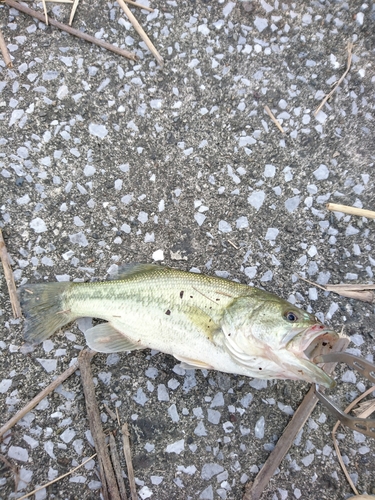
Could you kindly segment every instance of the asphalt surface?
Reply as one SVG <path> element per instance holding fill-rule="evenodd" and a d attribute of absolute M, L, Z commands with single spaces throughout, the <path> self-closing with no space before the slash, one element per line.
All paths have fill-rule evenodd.
<path fill-rule="evenodd" d="M 77 28 L 137 53 L 139 60 L 135 63 L 57 30 L 0 4 L 1 27 L 15 67 L 8 70 L 0 60 L 0 224 L 7 243 L 17 286 L 29 282 L 106 279 L 122 262 L 153 262 L 238 280 L 270 290 L 313 313 L 337 329 L 343 327 L 352 340 L 349 352 L 374 360 L 373 305 L 329 294 L 300 280 L 300 276 L 317 283 L 372 283 L 375 268 L 373 220 L 327 212 L 324 204 L 332 202 L 372 209 L 374 205 L 374 91 L 375 3 L 355 1 L 152 2 L 155 12 L 133 11 L 166 62 L 161 69 L 115 3 L 93 1 L 80 3 L 73 24 Z M 253 480 L 308 389 L 306 382 L 262 381 L 199 370 L 185 372 L 173 358 L 160 353 L 143 351 L 95 356 L 93 363 L 96 389 L 105 430 L 119 430 L 105 408 L 118 409 L 120 421 L 129 423 L 139 499 L 241 499 L 246 481 Z M 10 431 L 0 445 L 0 453 L 19 467 L 20 480 L 16 493 L 13 472 L 0 461 L 0 499 L 17 498 L 76 466 L 93 454 L 79 374 L 75 374 Z M 1 274 L 0 425 L 71 364 L 85 344 L 82 332 L 92 320 L 82 321 L 33 349 L 23 343 L 22 320 L 13 320 L 5 280 Z M 330 432 L 335 422 L 319 404 L 265 491 L 263 499 L 344 499 L 352 493 L 336 459 Z M 375 493 L 375 444 L 371 439 L 341 428 L 337 437 L 351 477 L 360 492 Z M 100 499 L 100 485 L 95 458 L 72 475 L 39 492 L 34 498 Z M 344 406 L 367 388 L 364 380 L 344 366 L 336 368 L 338 402 Z M 335 94 L 315 118 L 314 110 L 347 68 L 347 43 L 354 42 L 351 68 Z M 47 3 L 51 16 L 67 24 L 69 5 Z M 268 105 L 286 132 L 282 135 L 263 108 Z M 41 4 L 31 5 L 42 12 Z"/>

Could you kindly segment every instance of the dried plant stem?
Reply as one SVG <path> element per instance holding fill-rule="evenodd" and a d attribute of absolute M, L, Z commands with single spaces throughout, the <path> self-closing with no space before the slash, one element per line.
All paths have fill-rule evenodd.
<path fill-rule="evenodd" d="M 341 212 L 346 214 L 366 217 L 367 218 L 375 219 L 375 211 L 357 208 L 357 207 L 343 205 L 339 204 L 330 203 L 326 204 L 326 208 L 331 211 Z"/>
<path fill-rule="evenodd" d="M 33 495 L 39 491 L 59 481 L 65 477 L 75 472 L 75 471 L 83 466 L 91 460 L 98 454 L 96 453 L 94 454 L 79 465 L 74 468 L 68 472 L 60 476 L 41 486 L 35 489 L 31 492 L 17 499 L 18 500 L 23 500 Z"/>
<path fill-rule="evenodd" d="M 285 132 L 278 120 L 276 118 L 273 114 L 269 107 L 267 105 L 263 107 L 271 119 L 275 124 L 282 134 L 286 133 Z"/>
<path fill-rule="evenodd" d="M 302 277 L 299 278 L 304 281 L 317 287 L 325 291 L 332 292 L 340 295 L 346 297 L 355 299 L 374 304 L 375 302 L 375 284 L 335 284 L 331 285 L 329 284 L 322 286 L 306 279 Z"/>
<path fill-rule="evenodd" d="M 341 422 L 337 421 L 332 431 L 332 437 L 335 450 L 341 467 L 347 480 L 355 495 L 359 495 L 358 491 L 355 486 L 353 482 L 343 461 L 341 454 L 336 437 L 336 432 Z M 353 401 L 344 411 L 345 413 L 349 413 L 349 411 L 355 407 L 359 402 L 374 391 L 375 391 L 375 385 L 366 391 Z M 375 408 L 371 408 L 371 413 L 369 408 L 358 415 L 359 417 L 366 418 L 375 410 Z"/>
<path fill-rule="evenodd" d="M 131 0 L 125 0 L 125 2 L 132 6 L 137 7 L 143 10 L 149 11 L 150 12 L 154 12 L 154 9 L 151 8 L 135 2 Z"/>
<path fill-rule="evenodd" d="M 338 80 L 336 84 L 330 93 L 327 95 L 325 97 L 314 113 L 314 116 L 316 116 L 322 108 L 324 105 L 330 98 L 342 82 L 345 77 L 349 71 L 350 69 L 352 59 L 352 55 L 353 43 L 349 42 L 347 46 L 348 57 L 346 70 L 339 80 Z"/>
<path fill-rule="evenodd" d="M 104 406 L 107 412 L 113 421 L 116 421 L 116 415 L 104 402 Z"/>
<path fill-rule="evenodd" d="M 232 241 L 228 239 L 229 240 L 227 240 L 230 245 L 237 250 L 240 248 L 232 242 Z"/>
<path fill-rule="evenodd" d="M 138 498 L 136 488 L 134 473 L 131 456 L 128 425 L 127 423 L 124 423 L 122 427 L 123 443 L 124 453 L 127 466 L 129 485 L 130 483 L 131 500 L 137 500 Z"/>
<path fill-rule="evenodd" d="M 12 464 L 5 456 L 1 455 L 0 456 L 0 461 L 1 461 L 13 472 L 14 476 L 15 489 L 14 487 L 15 492 L 17 492 L 20 478 L 19 469 L 16 465 Z"/>
<path fill-rule="evenodd" d="M 1 229 L 0 230 L 0 258 L 3 266 L 4 272 L 4 277 L 5 277 L 9 293 L 10 300 L 14 317 L 17 318 L 22 315 L 15 284 L 12 269 L 11 269 L 9 257 L 4 240 Z"/>
<path fill-rule="evenodd" d="M 162 58 L 155 47 L 152 43 L 148 36 L 138 22 L 124 1 L 125 0 L 117 0 L 117 1 L 130 21 L 134 28 L 141 37 L 146 44 L 149 49 L 154 56 L 160 66 L 163 66 L 164 62 Z"/>
<path fill-rule="evenodd" d="M 126 50 L 120 48 L 82 32 L 62 23 L 59 22 L 49 17 L 49 23 L 63 31 L 67 32 L 72 35 L 111 51 L 117 54 L 135 61 L 139 58 L 135 54 Z M 14 0 L 3 0 L 6 4 L 10 6 L 43 22 L 45 22 L 44 15 Z"/>
<path fill-rule="evenodd" d="M 92 351 L 83 350 L 78 357 L 78 362 L 81 373 L 81 378 L 86 404 L 87 415 L 91 432 L 97 452 L 103 491 L 103 496 L 112 500 L 121 500 L 116 481 L 105 440 L 105 435 L 101 423 L 99 410 L 96 398 L 90 363 L 93 355 Z"/>
<path fill-rule="evenodd" d="M 2 53 L 3 57 L 5 63 L 7 68 L 12 68 L 13 66 L 3 35 L 1 29 L 0 31 L 0 49 Z"/>
<path fill-rule="evenodd" d="M 73 4 L 71 12 L 69 21 L 69 25 L 71 26 L 76 10 L 78 6 L 79 0 L 74 0 L 74 4 Z"/>
<path fill-rule="evenodd" d="M 294 442 L 296 436 L 307 420 L 318 402 L 318 398 L 315 394 L 315 387 L 312 386 L 293 416 L 264 465 L 256 477 L 253 483 L 247 485 L 243 500 L 259 500 L 262 494 L 264 489 Z M 335 344 L 332 351 L 344 351 L 349 343 L 347 338 L 341 338 Z M 329 363 L 326 367 L 326 372 L 331 374 L 336 364 L 334 363 Z"/>
<path fill-rule="evenodd" d="M 78 363 L 75 363 L 65 371 L 59 376 L 49 385 L 34 398 L 25 406 L 14 415 L 4 426 L 0 428 L 0 440 L 5 433 L 11 428 L 24 416 L 30 411 L 42 400 L 49 394 L 53 391 L 79 368 Z"/>
<path fill-rule="evenodd" d="M 124 480 L 122 476 L 120 461 L 115 439 L 112 433 L 110 433 L 109 436 L 110 451 L 111 455 L 111 459 L 117 482 L 121 499 L 122 500 L 127 500 L 127 496 L 125 486 Z"/>
<path fill-rule="evenodd" d="M 46 0 L 42 0 L 44 15 L 45 15 L 45 19 L 44 21 L 47 26 L 48 24 L 48 17 L 46 4 Z"/>
<path fill-rule="evenodd" d="M 303 426 L 318 402 L 318 398 L 314 394 L 315 388 L 312 386 L 295 413 L 278 441 L 276 446 L 269 456 L 264 465 L 256 477 L 254 482 L 249 484 L 250 488 L 246 488 L 246 491 L 243 497 L 243 500 L 259 500 L 265 487 L 288 451 L 299 431 Z"/>

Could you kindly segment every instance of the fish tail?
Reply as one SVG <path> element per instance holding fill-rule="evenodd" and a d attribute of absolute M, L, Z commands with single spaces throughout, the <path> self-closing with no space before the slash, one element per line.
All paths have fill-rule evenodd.
<path fill-rule="evenodd" d="M 60 282 L 58 283 L 53 283 L 25 285 L 19 289 L 19 296 L 22 310 L 25 318 L 24 329 L 24 337 L 26 341 L 34 344 L 39 343 L 47 339 L 57 330 L 77 318 L 71 312 L 66 304 L 66 293 L 72 283 L 67 282 Z"/>

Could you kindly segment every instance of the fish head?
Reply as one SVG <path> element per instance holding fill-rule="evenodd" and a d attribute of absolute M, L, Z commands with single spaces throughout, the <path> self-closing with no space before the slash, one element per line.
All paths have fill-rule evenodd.
<path fill-rule="evenodd" d="M 257 299 L 242 297 L 238 299 L 227 309 L 222 326 L 225 347 L 240 363 L 248 365 L 252 370 L 254 366 L 265 373 L 258 373 L 257 377 L 288 379 L 298 379 L 322 385 L 329 388 L 334 387 L 335 383 L 323 370 L 308 359 L 329 351 L 335 341 L 339 338 L 339 334 L 323 324 L 313 315 L 301 309 L 274 295 L 264 292 Z M 260 358 L 264 364 L 259 364 Z"/>

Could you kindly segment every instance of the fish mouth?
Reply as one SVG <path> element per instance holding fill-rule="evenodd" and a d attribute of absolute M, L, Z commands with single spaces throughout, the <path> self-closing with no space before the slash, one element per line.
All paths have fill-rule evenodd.
<path fill-rule="evenodd" d="M 300 378 L 308 382 L 318 384 L 328 388 L 333 388 L 336 384 L 333 378 L 326 373 L 316 364 L 311 361 L 317 356 L 326 354 L 330 352 L 337 341 L 340 337 L 340 334 L 331 329 L 321 324 L 316 324 L 296 334 L 287 344 L 285 348 L 289 353 L 294 355 L 296 359 L 296 364 L 288 362 L 288 368 Z"/>

